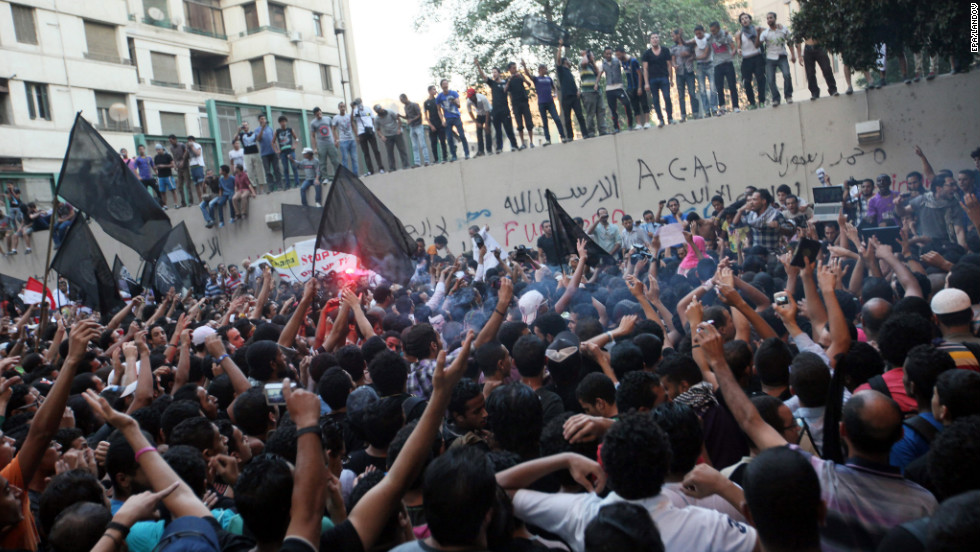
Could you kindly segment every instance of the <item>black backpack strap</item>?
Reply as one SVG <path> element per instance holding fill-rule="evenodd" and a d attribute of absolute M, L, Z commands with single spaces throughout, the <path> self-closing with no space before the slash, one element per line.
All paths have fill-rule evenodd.
<path fill-rule="evenodd" d="M 920 415 L 915 416 L 904 420 L 903 424 L 913 430 L 925 439 L 927 443 L 931 444 L 938 432 L 935 426 Z"/>
<path fill-rule="evenodd" d="M 887 384 L 881 375 L 876 375 L 869 379 L 868 382 L 870 388 L 881 393 L 890 398 L 892 398 L 891 392 L 888 388 Z"/>
<path fill-rule="evenodd" d="M 980 345 L 973 343 L 967 342 L 960 343 L 969 350 L 973 354 L 976 359 L 979 364 L 980 362 Z"/>

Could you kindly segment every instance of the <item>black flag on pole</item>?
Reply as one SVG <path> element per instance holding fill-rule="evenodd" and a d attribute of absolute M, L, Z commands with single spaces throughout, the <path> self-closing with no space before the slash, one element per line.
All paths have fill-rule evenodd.
<path fill-rule="evenodd" d="M 142 288 L 123 263 L 117 254 L 114 258 L 112 270 L 113 275 L 113 279 L 116 283 L 121 296 L 125 299 L 138 295 L 142 292 Z"/>
<path fill-rule="evenodd" d="M 105 233 L 136 251 L 145 258 L 149 255 L 161 237 L 171 229 L 171 223 L 167 215 L 109 143 L 79 114 L 76 119 L 70 135 L 68 148 L 63 163 L 56 192 L 76 208 L 98 222 Z"/>
<path fill-rule="evenodd" d="M 150 273 L 150 278 L 144 277 L 143 285 L 153 287 L 158 297 L 164 296 L 172 286 L 178 293 L 185 289 L 190 289 L 203 294 L 208 275 L 205 265 L 198 256 L 197 250 L 183 221 L 171 230 L 160 242 L 158 247 L 147 261 L 148 266 L 143 275 Z"/>
<path fill-rule="evenodd" d="M 376 272 L 392 282 L 404 284 L 413 276 L 415 269 L 411 256 L 415 249 L 415 242 L 408 234 L 400 221 L 353 173 L 341 165 L 336 174 L 325 201 L 316 240 L 315 249 L 349 253 L 358 257 L 362 265 Z"/>
<path fill-rule="evenodd" d="M 0 274 L 0 295 L 0 300 L 10 300 L 17 297 L 25 286 L 27 282 L 11 276 Z"/>
<path fill-rule="evenodd" d="M 51 263 L 51 267 L 81 292 L 82 304 L 99 311 L 104 319 L 112 316 L 113 312 L 124 305 L 118 294 L 118 290 L 109 266 L 95 238 L 83 217 L 76 217 L 66 234 L 65 239 Z"/>
<path fill-rule="evenodd" d="M 563 15 L 563 22 L 562 26 L 566 28 L 571 27 L 593 30 L 607 34 L 613 34 L 619 17 L 620 8 L 615 0 L 568 0 Z"/>
<path fill-rule="evenodd" d="M 528 14 L 524 18 L 522 27 L 521 40 L 522 44 L 527 45 L 534 45 L 557 46 L 561 38 L 568 43 L 568 33 L 559 26 L 541 17 Z"/>
<path fill-rule="evenodd" d="M 281 208 L 282 234 L 283 240 L 297 236 L 312 236 L 317 234 L 323 210 L 323 208 L 312 206 L 282 204 Z"/>
<path fill-rule="evenodd" d="M 604 259 L 610 262 L 614 260 L 610 254 L 603 249 L 588 236 L 585 231 L 560 205 L 552 190 L 546 190 L 545 194 L 548 206 L 548 211 L 554 239 L 555 247 L 561 264 L 565 264 L 567 256 L 577 251 L 577 241 L 581 239 L 586 240 L 588 257 L 587 266 L 596 266 Z"/>

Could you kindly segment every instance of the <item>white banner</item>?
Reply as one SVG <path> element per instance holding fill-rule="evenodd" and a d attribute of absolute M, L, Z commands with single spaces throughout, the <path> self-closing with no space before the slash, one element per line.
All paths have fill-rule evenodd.
<path fill-rule="evenodd" d="M 277 255 L 269 253 L 261 256 L 254 266 L 268 264 L 277 270 L 281 277 L 289 281 L 296 281 L 305 282 L 311 277 L 314 266 L 314 251 L 315 239 L 299 242 Z M 360 266 L 359 259 L 351 254 L 321 250 L 315 252 L 315 270 L 318 275 L 326 275 L 332 272 L 366 274 L 373 276 L 373 272 L 367 270 Z"/>

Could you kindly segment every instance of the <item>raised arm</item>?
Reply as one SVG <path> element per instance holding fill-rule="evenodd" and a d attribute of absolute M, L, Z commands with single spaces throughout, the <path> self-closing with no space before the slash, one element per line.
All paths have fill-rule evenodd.
<path fill-rule="evenodd" d="M 759 335 L 761 339 L 766 339 L 772 337 L 778 337 L 776 333 L 768 323 L 753 309 L 748 304 L 738 293 L 732 284 L 734 280 L 730 269 L 725 268 L 720 271 L 720 282 L 718 286 L 719 295 L 731 306 L 736 309 L 748 320 Z"/>
<path fill-rule="evenodd" d="M 320 400 L 318 396 L 305 390 L 291 390 L 290 382 L 287 378 L 283 383 L 283 394 L 290 417 L 295 423 L 298 430 L 315 427 L 315 431 L 306 431 L 297 438 L 297 451 L 293 490 L 290 512 L 290 522 L 286 533 L 287 537 L 296 537 L 310 543 L 318 544 L 321 530 L 321 522 L 326 495 L 327 475 L 319 427 Z"/>
<path fill-rule="evenodd" d="M 827 351 L 827 355 L 831 362 L 832 369 L 836 362 L 836 356 L 849 350 L 851 343 L 851 338 L 846 319 L 837 299 L 836 293 L 837 275 L 829 266 L 819 266 L 818 277 L 820 288 L 827 312 L 831 339 L 831 345 Z"/>
<path fill-rule="evenodd" d="M 562 296 L 558 300 L 555 305 L 555 312 L 562 313 L 565 309 L 572 298 L 578 290 L 586 266 L 587 254 L 586 240 L 578 240 L 577 245 L 579 260 L 572 277 Z"/>
<path fill-rule="evenodd" d="M 477 348 L 495 339 L 501 325 L 506 318 L 508 308 L 513 297 L 513 282 L 510 278 L 504 277 L 500 279 L 500 288 L 498 291 L 498 300 L 494 311 L 474 342 L 473 347 Z"/>
<path fill-rule="evenodd" d="M 487 77 L 482 68 L 478 57 L 474 57 L 474 62 L 475 64 L 480 77 L 481 81 L 485 81 L 488 80 Z"/>
<path fill-rule="evenodd" d="M 890 266 L 903 287 L 905 291 L 905 297 L 909 296 L 922 297 L 923 295 L 921 287 L 911 270 L 894 254 L 891 245 L 876 243 L 876 256 Z"/>
<path fill-rule="evenodd" d="M 360 299 L 349 289 L 344 289 L 342 295 L 343 300 L 353 314 L 358 327 L 365 340 L 375 335 L 374 329 L 365 315 L 361 306 Z"/>
<path fill-rule="evenodd" d="M 154 376 L 151 368 L 149 347 L 146 342 L 146 336 L 147 332 L 144 330 L 137 333 L 135 339 L 136 346 L 140 359 L 140 370 L 138 371 L 136 380 L 137 384 L 134 394 L 134 399 L 127 410 L 128 413 L 134 412 L 139 409 L 152 403 L 153 399 Z"/>
<path fill-rule="evenodd" d="M 270 266 L 266 264 L 262 266 L 263 278 L 262 287 L 251 314 L 249 318 L 258 319 L 261 317 L 261 313 L 268 299 L 272 286 L 272 271 Z"/>
<path fill-rule="evenodd" d="M 933 168 L 921 149 L 917 144 L 914 148 L 915 153 L 920 159 L 922 165 L 924 176 L 927 182 L 931 182 L 936 175 Z"/>
<path fill-rule="evenodd" d="M 221 338 L 217 333 L 213 333 L 205 338 L 205 345 L 208 352 L 215 361 L 228 376 L 234 390 L 235 397 L 251 389 L 251 385 L 245 375 L 227 352 Z"/>
<path fill-rule="evenodd" d="M 310 307 L 317 288 L 317 278 L 311 277 L 304 286 L 303 296 L 300 301 L 283 330 L 278 341 L 279 345 L 285 347 L 292 347 L 299 329 L 306 318 L 306 314 Z"/>
<path fill-rule="evenodd" d="M 106 330 L 113 330 L 117 329 L 125 318 L 133 312 L 133 308 L 141 302 L 142 302 L 142 297 L 138 296 L 127 305 L 121 309 L 119 311 L 110 321 L 106 326 Z"/>

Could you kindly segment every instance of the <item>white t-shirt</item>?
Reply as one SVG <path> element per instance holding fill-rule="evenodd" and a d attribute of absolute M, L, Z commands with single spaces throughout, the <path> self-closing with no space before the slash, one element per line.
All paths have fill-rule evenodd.
<path fill-rule="evenodd" d="M 778 24 L 776 29 L 766 28 L 760 35 L 760 41 L 766 45 L 766 59 L 777 60 L 781 56 L 788 55 L 787 50 L 787 43 L 789 40 L 790 33 L 789 29 Z"/>
<path fill-rule="evenodd" d="M 186 145 L 189 151 L 189 166 L 205 166 L 203 154 L 203 149 L 200 144 L 188 142 Z"/>
<path fill-rule="evenodd" d="M 231 166 L 233 168 L 237 165 L 242 165 L 244 169 L 246 169 L 244 161 L 244 150 L 242 149 L 234 150 L 233 148 L 228 154 Z"/>
<path fill-rule="evenodd" d="M 667 552 L 711 551 L 716 552 L 751 552 L 756 545 L 757 535 L 755 528 L 736 521 L 719 512 L 695 506 L 676 508 L 667 496 L 661 494 L 651 498 L 629 501 L 647 509 L 658 528 Z M 626 500 L 613 492 L 603 499 L 592 493 L 571 494 L 567 493 L 550 494 L 520 489 L 515 495 L 513 501 L 515 515 L 524 521 L 549 530 L 570 546 L 573 552 L 585 552 L 584 534 L 586 526 L 594 519 L 602 506 Z"/>

